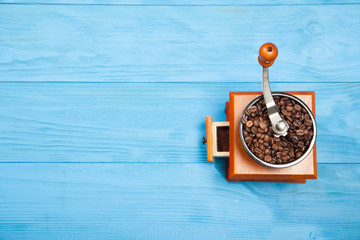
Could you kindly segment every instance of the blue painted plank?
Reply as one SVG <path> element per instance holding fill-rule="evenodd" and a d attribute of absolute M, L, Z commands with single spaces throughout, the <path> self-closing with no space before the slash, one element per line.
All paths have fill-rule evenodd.
<path fill-rule="evenodd" d="M 0 164 L 0 239 L 196 239 L 360 239 L 360 164 L 319 164 L 319 180 L 311 180 L 304 184 L 252 183 L 227 183 L 223 177 L 224 164 L 172 164 L 168 163 L 158 164 L 132 163 L 134 164 Z"/>
<path fill-rule="evenodd" d="M 33 0 L 29 1 L 23 0 L 0 0 L 0 4 L 16 4 L 33 5 L 37 4 L 52 5 L 115 5 L 125 5 L 146 6 L 153 5 L 160 6 L 189 6 L 187 5 L 196 6 L 238 6 L 259 5 L 257 6 L 266 5 L 315 5 L 322 4 L 326 5 L 333 4 L 358 4 L 360 0 L 299 0 L 287 1 L 287 2 L 279 0 L 261 0 L 256 2 L 249 0 L 240 1 L 224 0 L 209 0 L 205 1 L 187 0 L 172 0 L 168 1 L 154 0 L 128 0 L 124 1 L 112 0 L 104 0 L 100 1 L 96 0 L 53 0 L 49 1 L 41 0 Z"/>
<path fill-rule="evenodd" d="M 0 162 L 7 162 L 172 162 L 176 163 L 187 162 L 206 162 L 206 147 L 200 142 L 205 133 L 205 116 L 210 115 L 217 121 L 225 121 L 224 107 L 230 91 L 261 91 L 261 82 L 257 83 L 147 83 L 4 83 L 0 83 Z M 360 84 L 282 83 L 276 83 L 271 85 L 274 91 L 293 90 L 316 91 L 316 114 L 319 133 L 317 140 L 317 149 L 318 161 L 324 163 L 360 163 L 359 153 L 360 145 L 360 111 L 359 104 Z"/>
<path fill-rule="evenodd" d="M 3 4 L 0 8 L 0 81 L 59 81 L 128 82 L 258 82 L 260 69 L 257 59 L 258 48 L 263 42 L 272 41 L 278 45 L 280 53 L 277 61 L 270 73 L 274 82 L 359 82 L 360 67 L 358 42 L 360 42 L 360 5 L 274 6 L 187 6 L 180 7 L 150 6 L 32 5 L 9 5 Z"/>

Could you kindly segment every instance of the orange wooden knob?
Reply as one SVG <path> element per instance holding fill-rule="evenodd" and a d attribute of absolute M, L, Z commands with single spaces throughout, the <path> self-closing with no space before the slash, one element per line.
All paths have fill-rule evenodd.
<path fill-rule="evenodd" d="M 278 55 L 278 50 L 276 46 L 274 44 L 270 43 L 265 43 L 260 47 L 258 60 L 261 66 L 262 65 L 264 67 L 270 67 L 274 62 L 274 61 Z"/>

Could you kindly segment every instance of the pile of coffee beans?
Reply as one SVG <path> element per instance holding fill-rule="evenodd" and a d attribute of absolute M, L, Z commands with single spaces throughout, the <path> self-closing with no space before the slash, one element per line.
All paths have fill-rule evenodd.
<path fill-rule="evenodd" d="M 301 157 L 307 150 L 311 142 L 313 135 L 313 122 L 307 110 L 293 100 L 287 97 L 274 96 L 273 97 L 280 115 L 289 125 L 289 129 L 285 137 L 275 137 L 268 115 L 264 99 L 262 99 L 245 111 L 245 116 L 240 120 L 243 125 L 243 133 L 244 139 L 250 151 L 263 161 L 274 164 L 282 164 L 289 163 Z"/>

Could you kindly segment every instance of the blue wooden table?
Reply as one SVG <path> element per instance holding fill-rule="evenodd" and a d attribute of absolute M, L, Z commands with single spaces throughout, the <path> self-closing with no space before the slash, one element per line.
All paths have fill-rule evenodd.
<path fill-rule="evenodd" d="M 56 0 L 49 2 L 42 0 L 0 0 L 0 239 L 360 239 L 360 5 L 359 1 L 322 0 L 294 1 L 287 3 L 280 1 L 242 1 L 212 0 L 204 2 L 192 0 L 178 1 L 139 0 L 131 1 Z M 230 183 L 225 180 L 225 164 L 221 159 L 212 164 L 206 162 L 206 148 L 200 140 L 205 134 L 205 117 L 210 114 L 217 121 L 225 121 L 224 108 L 230 91 L 261 91 L 261 68 L 257 61 L 258 47 L 269 40 L 279 47 L 279 57 L 269 73 L 273 91 L 310 90 L 316 92 L 318 179 L 304 184 L 264 183 Z"/>

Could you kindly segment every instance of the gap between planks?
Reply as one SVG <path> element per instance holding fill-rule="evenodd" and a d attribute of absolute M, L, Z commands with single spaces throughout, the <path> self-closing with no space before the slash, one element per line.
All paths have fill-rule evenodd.
<path fill-rule="evenodd" d="M 340 2 L 330 2 L 296 3 L 288 3 L 260 4 L 262 3 L 256 4 L 248 4 L 250 3 L 240 4 L 209 4 L 144 4 L 138 3 L 140 4 L 122 3 L 64 3 L 60 3 L 62 2 L 57 3 L 35 2 L 0 2 L 0 5 L 33 5 L 56 6 L 102 6 L 137 7 L 213 7 L 211 6 L 218 7 L 226 7 L 231 6 L 238 7 L 243 6 L 250 7 L 255 6 L 253 7 L 262 6 L 270 7 L 283 6 L 315 6 L 322 5 L 326 6 L 347 5 L 359 5 L 360 2 L 348 2 L 344 3 Z"/>
<path fill-rule="evenodd" d="M 210 82 L 202 81 L 166 81 L 162 82 L 136 81 L 126 81 L 128 82 L 120 81 L 32 81 L 25 81 L 27 80 L 19 81 L 0 81 L 0 84 L 19 83 L 40 84 L 38 83 L 45 84 L 101 84 L 156 84 L 186 84 L 184 85 L 191 84 L 250 84 L 257 85 L 261 86 L 261 81 L 259 78 L 259 82 L 243 82 L 221 81 Z M 271 83 L 284 84 L 360 84 L 360 81 L 348 81 L 330 82 L 312 81 L 308 82 L 296 81 L 271 81 Z"/>

